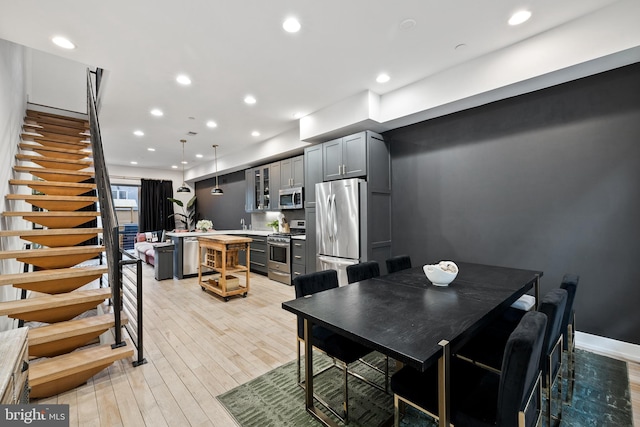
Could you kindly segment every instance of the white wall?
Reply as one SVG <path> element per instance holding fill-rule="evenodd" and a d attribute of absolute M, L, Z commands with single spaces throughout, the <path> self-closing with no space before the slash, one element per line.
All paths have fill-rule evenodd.
<path fill-rule="evenodd" d="M 22 210 L 21 204 L 13 202 L 4 202 L 4 196 L 10 191 L 8 182 L 13 176 L 12 167 L 15 163 L 15 156 L 20 138 L 20 132 L 26 107 L 26 71 L 25 47 L 0 39 L 0 160 L 0 192 L 3 202 L 3 210 Z M 13 260 L 0 260 L 0 274 L 11 274 L 19 272 L 21 264 Z M 24 221 L 11 218 L 1 218 L 0 223 L 0 229 L 13 229 L 22 228 L 26 225 Z M 7 250 L 18 249 L 23 245 L 18 238 L 0 238 L 0 250 Z M 1 286 L 0 291 L 0 301 L 14 300 L 19 296 L 19 292 L 11 286 Z M 0 319 L 0 331 L 10 329 L 17 323 L 3 315 Z"/>
<path fill-rule="evenodd" d="M 30 103 L 54 107 L 71 111 L 87 113 L 86 74 L 87 65 L 57 56 L 33 49 L 27 49 L 28 68 L 27 91 Z"/>

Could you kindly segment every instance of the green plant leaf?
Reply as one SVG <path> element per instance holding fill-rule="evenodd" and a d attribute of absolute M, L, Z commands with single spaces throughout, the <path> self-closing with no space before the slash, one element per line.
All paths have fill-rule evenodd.
<path fill-rule="evenodd" d="M 184 207 L 184 205 L 182 201 L 174 198 L 166 198 L 170 201 L 176 204 L 181 207 Z"/>
<path fill-rule="evenodd" d="M 198 197 L 194 195 L 189 201 L 188 200 L 187 207 L 188 209 L 193 207 L 196 201 L 196 197 Z"/>

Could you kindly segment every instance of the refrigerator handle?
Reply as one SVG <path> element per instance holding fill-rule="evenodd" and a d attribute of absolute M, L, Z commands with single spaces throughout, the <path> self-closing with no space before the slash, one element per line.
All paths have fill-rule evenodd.
<path fill-rule="evenodd" d="M 332 194 L 332 205 L 333 211 L 334 211 L 332 216 L 333 228 L 333 235 L 337 237 L 338 232 L 337 225 L 336 217 L 337 219 L 337 211 L 335 198 L 335 194 Z"/>
<path fill-rule="evenodd" d="M 332 231 L 332 221 L 333 223 L 332 212 L 331 195 L 330 193 L 327 197 L 327 233 L 330 241 L 333 240 Z"/>

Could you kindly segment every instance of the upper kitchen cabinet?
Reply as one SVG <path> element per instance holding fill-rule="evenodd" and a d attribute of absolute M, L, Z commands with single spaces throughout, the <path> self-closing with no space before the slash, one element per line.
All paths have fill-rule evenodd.
<path fill-rule="evenodd" d="M 303 155 L 280 161 L 280 170 L 281 174 L 280 185 L 281 189 L 296 187 L 304 187 L 304 157 Z"/>
<path fill-rule="evenodd" d="M 278 195 L 280 184 L 280 165 L 278 161 L 276 163 L 262 166 L 246 170 L 245 174 L 246 184 L 246 203 L 245 210 L 248 212 L 255 212 L 273 210 L 278 210 Z"/>
<path fill-rule="evenodd" d="M 324 181 L 349 178 L 362 177 L 367 176 L 367 142 L 370 132 L 360 132 L 360 133 L 329 141 L 322 144 L 324 165 L 323 163 L 323 175 Z"/>
<path fill-rule="evenodd" d="M 323 182 L 323 145 L 321 144 L 316 145 L 305 148 L 304 155 L 304 180 L 305 184 L 304 193 L 304 204 L 305 208 L 312 208 L 316 206 L 315 197 L 315 184 L 318 183 Z"/>

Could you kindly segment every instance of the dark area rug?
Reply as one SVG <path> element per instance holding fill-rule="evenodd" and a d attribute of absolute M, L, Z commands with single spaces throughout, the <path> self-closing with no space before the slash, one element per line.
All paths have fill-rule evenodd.
<path fill-rule="evenodd" d="M 579 350 L 576 357 L 576 381 L 572 406 L 563 405 L 561 426 L 579 427 L 598 426 L 624 427 L 633 425 L 626 363 L 606 357 Z M 242 427 L 293 427 L 316 426 L 322 425 L 304 410 L 304 391 L 296 383 L 296 361 L 292 361 L 236 388 L 219 396 L 219 400 Z M 373 427 L 381 425 L 393 416 L 393 397 L 351 376 L 349 382 L 349 398 L 350 418 L 349 427 Z M 342 377 L 340 369 L 334 367 L 315 377 L 314 386 L 316 393 L 323 396 L 335 410 L 341 409 L 342 389 Z M 401 423 L 402 427 L 425 426 L 437 426 L 429 417 L 409 407 Z M 352 368 L 378 384 L 383 384 L 383 375 L 358 361 Z M 331 360 L 318 353 L 314 353 L 314 372 L 331 365 Z M 369 361 L 380 367 L 384 367 L 384 357 L 375 353 L 369 356 Z M 316 406 L 331 416 L 320 404 Z"/>

